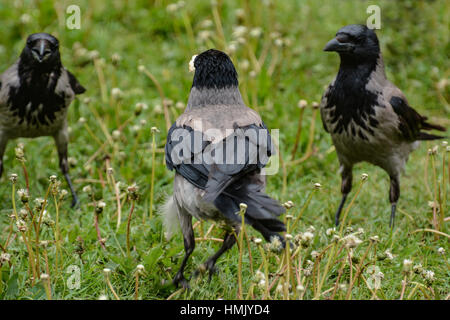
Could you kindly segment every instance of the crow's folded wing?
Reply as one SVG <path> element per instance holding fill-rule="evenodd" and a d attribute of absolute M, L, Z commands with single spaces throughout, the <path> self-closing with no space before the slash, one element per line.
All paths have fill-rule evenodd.
<path fill-rule="evenodd" d="M 221 192 L 234 181 L 253 171 L 263 168 L 267 163 L 273 151 L 270 134 L 264 124 L 258 125 L 253 124 L 242 127 L 235 127 L 229 130 L 224 138 L 218 141 L 212 141 L 210 134 L 206 132 L 197 131 L 188 126 L 179 127 L 176 122 L 169 130 L 165 151 L 166 164 L 169 169 L 175 171 L 197 187 L 206 191 L 205 200 L 213 202 Z"/>
<path fill-rule="evenodd" d="M 408 105 L 407 101 L 402 94 L 397 95 L 392 95 L 389 100 L 389 104 L 391 105 L 393 110 L 398 118 L 398 127 L 399 133 L 404 139 L 408 141 L 425 140 L 430 140 L 442 138 L 439 136 L 437 136 L 420 131 L 423 130 L 431 130 L 433 129 L 441 131 L 447 130 L 441 126 L 433 124 L 427 122 L 427 117 L 421 115 Z"/>

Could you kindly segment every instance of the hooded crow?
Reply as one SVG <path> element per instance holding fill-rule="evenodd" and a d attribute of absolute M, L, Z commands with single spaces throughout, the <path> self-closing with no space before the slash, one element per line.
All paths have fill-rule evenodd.
<path fill-rule="evenodd" d="M 418 141 L 438 139 L 442 137 L 427 133 L 422 130 L 433 130 L 446 131 L 443 127 L 428 122 L 426 117 L 419 114 L 411 107 L 403 93 L 386 78 L 385 70 L 378 39 L 374 31 L 363 25 L 348 25 L 338 31 L 335 38 L 328 42 L 323 51 L 336 51 L 340 57 L 340 67 L 336 78 L 329 86 L 323 96 L 320 107 L 321 115 L 324 128 L 330 134 L 338 156 L 342 178 L 341 191 L 343 196 L 335 216 L 335 224 L 339 225 L 339 217 L 348 194 L 352 187 L 352 169 L 354 164 L 364 161 L 380 167 L 388 173 L 390 178 L 390 187 L 389 196 L 391 207 L 390 227 L 394 227 L 396 205 L 400 195 L 400 188 L 399 179 L 410 154 L 418 145 Z"/>
<path fill-rule="evenodd" d="M 236 241 L 235 236 L 239 233 L 241 221 L 239 214 L 241 202 L 246 204 L 245 223 L 259 231 L 268 242 L 273 236 L 283 240 L 279 233 L 285 230 L 285 224 L 277 218 L 286 210 L 278 202 L 264 193 L 265 184 L 264 167 L 274 152 L 270 135 L 267 128 L 257 113 L 245 105 L 238 87 L 237 73 L 231 60 L 226 54 L 217 50 L 211 49 L 193 57 L 190 63 L 190 69 L 195 72 L 186 110 L 176 121 L 169 130 L 165 149 L 166 163 L 169 170 L 175 170 L 174 192 L 165 205 L 164 210 L 166 226 L 170 231 L 178 219 L 184 237 L 185 255 L 180 268 L 174 279 L 174 284 L 189 287 L 183 274 L 187 261 L 195 246 L 195 240 L 192 225 L 192 217 L 202 220 L 222 221 L 230 227 L 226 234 L 221 248 L 205 262 L 204 267 L 211 276 L 215 270 L 215 263 L 222 254 L 233 246 Z"/>
<path fill-rule="evenodd" d="M 25 47 L 18 60 L 0 76 L 0 177 L 3 170 L 3 157 L 8 140 L 23 137 L 32 138 L 42 136 L 52 136 L 55 140 L 59 156 L 59 165 L 67 181 L 73 197 L 72 206 L 77 203 L 77 197 L 68 174 L 69 168 L 67 158 L 68 137 L 67 126 L 67 113 L 68 107 L 76 95 L 85 92 L 85 88 L 78 82 L 74 75 L 64 68 L 61 62 L 59 48 L 59 41 L 51 35 L 46 33 L 36 33 L 28 36 Z"/>

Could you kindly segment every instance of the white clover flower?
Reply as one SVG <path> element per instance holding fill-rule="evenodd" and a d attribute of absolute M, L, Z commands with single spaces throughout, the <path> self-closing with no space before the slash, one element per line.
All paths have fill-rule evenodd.
<path fill-rule="evenodd" d="M 29 199 L 29 195 L 27 190 L 25 189 L 19 189 L 17 192 L 17 194 L 22 202 L 25 203 L 27 203 Z"/>
<path fill-rule="evenodd" d="M 212 37 L 213 33 L 209 30 L 203 30 L 199 32 L 198 33 L 198 39 L 201 41 L 205 41 Z"/>
<path fill-rule="evenodd" d="M 25 221 L 21 219 L 19 219 L 16 223 L 16 225 L 19 231 L 22 232 L 26 232 L 27 230 L 27 226 Z"/>
<path fill-rule="evenodd" d="M 307 100 L 302 99 L 298 102 L 297 106 L 302 109 L 303 108 L 304 108 L 308 105 Z"/>
<path fill-rule="evenodd" d="M 255 38 L 259 38 L 262 34 L 262 29 L 260 27 L 256 27 L 256 28 L 251 29 L 249 33 L 250 37 Z"/>
<path fill-rule="evenodd" d="M 246 35 L 247 31 L 247 27 L 245 26 L 239 25 L 241 26 L 236 26 L 233 31 L 232 35 L 234 38 L 238 38 L 243 37 Z"/>
<path fill-rule="evenodd" d="M 329 236 L 333 235 L 335 233 L 336 229 L 335 227 L 331 228 L 328 228 L 326 231 L 326 235 Z"/>
<path fill-rule="evenodd" d="M 311 226 L 308 227 L 306 231 L 308 232 L 313 233 L 316 231 L 315 227 L 311 225 Z"/>
<path fill-rule="evenodd" d="M 118 141 L 120 139 L 121 135 L 121 131 L 119 130 L 115 130 L 112 132 L 112 136 L 113 140 Z"/>
<path fill-rule="evenodd" d="M 209 28 L 213 26 L 213 21 L 212 21 L 208 19 L 205 20 L 200 23 L 200 28 L 205 29 Z"/>
<path fill-rule="evenodd" d="M 62 189 L 60 193 L 60 196 L 63 198 L 67 196 L 68 192 L 66 189 Z"/>
<path fill-rule="evenodd" d="M 153 134 L 158 133 L 161 131 L 156 127 L 151 127 L 151 131 Z"/>
<path fill-rule="evenodd" d="M 236 39 L 236 41 L 237 43 L 242 45 L 246 43 L 247 41 L 245 37 L 240 37 Z"/>
<path fill-rule="evenodd" d="M 301 293 L 305 291 L 305 289 L 303 285 L 300 284 L 296 286 L 296 290 Z"/>
<path fill-rule="evenodd" d="M 311 256 L 315 261 L 320 255 L 320 253 L 314 250 L 311 252 Z"/>
<path fill-rule="evenodd" d="M 106 203 L 103 201 L 99 201 L 97 204 L 97 208 L 102 208 L 102 209 L 106 207 Z"/>
<path fill-rule="evenodd" d="M 274 44 L 278 47 L 282 47 L 284 43 L 283 41 L 284 40 L 280 38 L 276 38 L 274 41 Z"/>
<path fill-rule="evenodd" d="M 387 259 L 389 260 L 393 260 L 394 259 L 394 255 L 391 253 L 389 249 L 388 249 L 386 250 L 385 250 L 384 254 L 385 254 Z"/>
<path fill-rule="evenodd" d="M 414 273 L 419 274 L 421 274 L 423 271 L 424 270 L 422 264 L 418 263 L 420 264 L 414 265 L 412 269 Z"/>
<path fill-rule="evenodd" d="M 261 244 L 262 243 L 262 239 L 260 238 L 256 238 L 253 240 L 255 244 Z"/>
<path fill-rule="evenodd" d="M 185 104 L 183 102 L 179 101 L 177 103 L 176 101 L 175 107 L 178 109 L 183 109 L 185 108 Z"/>
<path fill-rule="evenodd" d="M 231 41 L 227 47 L 227 50 L 226 51 L 231 54 L 235 53 L 237 51 L 238 47 L 238 43 L 234 41 Z"/>
<path fill-rule="evenodd" d="M 314 186 L 315 189 L 319 189 L 323 186 L 319 183 L 315 183 Z"/>
<path fill-rule="evenodd" d="M 48 274 L 44 273 L 43 272 L 40 276 L 40 279 L 43 280 L 48 280 L 50 278 Z"/>
<path fill-rule="evenodd" d="M 92 193 L 92 189 L 90 185 L 87 185 L 83 187 L 82 190 L 85 194 L 86 193 L 91 194 Z"/>
<path fill-rule="evenodd" d="M 238 18 L 243 19 L 245 16 L 245 10 L 243 8 L 239 8 L 235 10 L 235 14 Z"/>
<path fill-rule="evenodd" d="M 247 71 L 248 70 L 250 66 L 250 62 L 246 59 L 243 59 L 240 63 L 240 67 L 243 71 Z"/>
<path fill-rule="evenodd" d="M 290 234 L 286 234 L 285 237 L 287 240 L 292 240 L 293 238 L 294 237 Z"/>
<path fill-rule="evenodd" d="M 111 269 L 109 268 L 104 268 L 103 271 L 104 275 L 107 276 L 111 273 Z"/>
<path fill-rule="evenodd" d="M 114 99 L 118 99 L 122 97 L 123 95 L 123 93 L 121 89 L 119 88 L 112 88 L 111 93 L 111 94 Z"/>
<path fill-rule="evenodd" d="M 269 249 L 274 252 L 278 252 L 281 251 L 282 248 L 282 244 L 278 236 L 273 236 L 269 239 L 271 240 L 269 245 Z"/>
<path fill-rule="evenodd" d="M 262 280 L 265 280 L 265 274 L 259 270 L 257 270 L 255 276 L 256 281 L 258 282 Z"/>
<path fill-rule="evenodd" d="M 155 113 L 160 114 L 163 112 L 162 106 L 160 104 L 156 104 L 153 109 Z"/>
<path fill-rule="evenodd" d="M 94 51 L 89 51 L 88 54 L 89 58 L 93 60 L 98 59 L 100 57 L 100 53 L 96 50 L 92 50 Z"/>
<path fill-rule="evenodd" d="M 32 19 L 31 15 L 30 15 L 26 13 L 25 13 L 20 16 L 20 22 L 25 25 L 30 23 Z"/>
<path fill-rule="evenodd" d="M 0 265 L 6 262 L 9 262 L 11 257 L 11 255 L 10 254 L 5 252 L 5 253 L 0 254 Z"/>
<path fill-rule="evenodd" d="M 122 59 L 122 57 L 117 53 L 113 53 L 111 56 L 112 63 L 114 64 L 118 64 Z"/>
<path fill-rule="evenodd" d="M 343 291 L 347 290 L 347 284 L 343 283 L 341 284 L 339 284 L 339 289 Z"/>
<path fill-rule="evenodd" d="M 303 233 L 301 238 L 302 242 L 309 243 L 314 238 L 314 234 L 312 233 L 313 232 L 307 231 Z"/>
<path fill-rule="evenodd" d="M 446 78 L 442 79 L 436 84 L 438 85 L 436 85 L 439 90 L 441 90 L 445 88 L 448 84 L 449 80 L 448 82 L 448 79 L 444 79 Z"/>
<path fill-rule="evenodd" d="M 108 296 L 103 294 L 99 296 L 98 300 L 108 300 Z"/>
<path fill-rule="evenodd" d="M 406 259 L 404 259 L 403 262 L 403 271 L 406 272 L 410 272 L 412 267 L 412 262 L 413 264 L 412 260 Z"/>
<path fill-rule="evenodd" d="M 14 173 L 10 175 L 10 181 L 14 183 L 17 182 L 18 176 L 18 175 Z"/>
<path fill-rule="evenodd" d="M 258 283 L 258 287 L 262 290 L 264 290 L 266 286 L 266 281 L 263 279 L 261 279 Z"/>
<path fill-rule="evenodd" d="M 445 255 L 446 252 L 444 248 L 443 247 L 439 247 L 437 251 L 440 255 Z"/>
<path fill-rule="evenodd" d="M 286 202 L 282 205 L 287 209 L 292 209 L 290 208 L 294 207 L 294 203 L 293 202 L 289 200 L 289 201 Z"/>
<path fill-rule="evenodd" d="M 140 264 L 138 264 L 136 268 L 136 270 L 140 273 L 144 272 L 145 270 L 145 269 L 144 265 Z"/>
<path fill-rule="evenodd" d="M 422 273 L 422 275 L 427 282 L 430 283 L 434 281 L 434 279 L 435 273 L 433 271 L 429 270 L 424 270 Z"/>
<path fill-rule="evenodd" d="M 178 9 L 178 5 L 176 3 L 172 3 L 168 5 L 167 6 L 166 8 L 167 12 L 172 13 L 176 12 Z"/>
<path fill-rule="evenodd" d="M 352 234 L 349 235 L 343 238 L 344 242 L 345 242 L 345 246 L 348 248 L 355 248 L 360 244 L 362 243 L 362 240 L 361 240 L 354 235 Z"/>

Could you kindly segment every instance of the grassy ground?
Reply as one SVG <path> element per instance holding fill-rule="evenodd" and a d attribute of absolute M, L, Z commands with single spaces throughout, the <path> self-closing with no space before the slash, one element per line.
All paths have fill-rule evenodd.
<path fill-rule="evenodd" d="M 317 110 L 312 108 L 338 70 L 338 55 L 321 52 L 323 47 L 342 25 L 365 22 L 367 5 L 377 3 L 381 9 L 382 29 L 378 31 L 389 78 L 403 90 L 412 106 L 440 124 L 449 126 L 449 27 L 450 7 L 447 1 L 241 1 L 223 1 L 221 6 L 212 6 L 209 1 L 189 1 L 186 5 L 169 6 L 167 1 L 115 1 L 22 1 L 0 2 L 2 33 L 0 40 L 0 70 L 4 70 L 17 59 L 28 34 L 40 31 L 52 33 L 60 39 L 63 62 L 89 91 L 73 104 L 69 111 L 71 172 L 81 203 L 79 209 L 70 210 L 70 198 L 60 201 L 61 189 L 54 196 L 50 175 L 59 175 L 57 156 L 51 137 L 10 142 L 5 157 L 5 172 L 0 181 L 0 250 L 11 261 L 1 260 L 0 299 L 97 299 L 105 296 L 115 298 L 107 283 L 111 284 L 120 299 L 134 299 L 136 292 L 136 266 L 141 263 L 146 270 L 138 276 L 138 297 L 144 299 L 215 299 L 219 298 L 332 299 L 448 299 L 450 291 L 448 199 L 449 155 L 440 144 L 436 154 L 427 155 L 434 143 L 424 143 L 411 156 L 404 175 L 395 231 L 389 230 L 388 178 L 382 170 L 363 163 L 354 169 L 353 205 L 348 201 L 348 214 L 338 241 L 326 229 L 333 227 L 333 216 L 340 199 L 340 182 L 337 159 L 329 137 L 322 128 Z M 240 249 L 236 246 L 218 261 L 219 272 L 209 283 L 206 277 L 192 279 L 190 291 L 176 290 L 170 282 L 181 262 L 184 252 L 181 233 L 166 241 L 157 210 L 171 190 L 173 174 L 165 168 L 163 152 L 169 115 L 171 122 L 182 112 L 188 97 L 192 76 L 188 71 L 188 63 L 192 55 L 212 47 L 228 51 L 238 69 L 241 91 L 247 104 L 258 110 L 269 128 L 280 128 L 281 169 L 277 175 L 269 177 L 268 192 L 282 202 L 293 201 L 289 231 L 293 238 L 289 252 L 275 252 L 250 240 L 261 236 L 249 228 Z M 26 186 L 22 164 L 16 157 L 14 147 L 23 142 L 30 187 L 29 210 L 37 217 L 44 211 L 36 208 L 35 198 L 47 198 L 37 246 L 35 227 L 29 213 L 25 221 L 26 231 L 20 231 L 15 221 L 12 194 L 17 213 L 26 208 L 15 191 Z M 196 225 L 197 246 L 186 269 L 189 276 L 218 246 L 224 231 L 205 221 Z M 81 30 L 70 30 L 65 27 L 66 6 L 77 3 L 81 9 Z M 292 157 L 301 112 L 304 112 L 298 150 Z M 134 182 L 138 187 L 139 198 L 134 202 L 126 191 Z M 127 218 L 133 206 L 128 243 L 127 251 Z M 309 105 L 302 111 L 297 106 L 299 99 L 306 99 Z M 411 260 L 415 271 L 405 270 L 404 259 Z M 94 224 L 95 216 L 104 247 L 100 244 Z M 19 176 L 14 185 L 8 180 L 13 172 Z M 94 213 L 102 200 L 106 204 L 101 213 Z M 117 228 L 118 206 L 121 210 L 121 225 Z M 247 31 L 240 35 L 239 25 L 247 26 Z M 368 180 L 360 182 L 362 173 L 368 173 Z M 36 279 L 42 273 L 47 273 L 49 278 Z M 106 278 L 103 268 L 109 268 L 111 272 Z M 62 178 L 60 189 L 68 188 Z M 314 189 L 314 183 L 321 183 L 321 189 Z"/>

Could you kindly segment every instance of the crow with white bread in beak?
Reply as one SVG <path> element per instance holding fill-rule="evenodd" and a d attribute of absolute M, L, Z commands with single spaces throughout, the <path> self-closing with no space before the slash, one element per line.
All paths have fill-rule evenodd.
<path fill-rule="evenodd" d="M 231 60 L 226 54 L 217 50 L 211 49 L 193 57 L 190 63 L 190 69 L 195 72 L 186 111 L 180 116 L 169 130 L 165 150 L 167 167 L 171 170 L 175 170 L 174 192 L 163 208 L 166 228 L 171 232 L 173 226 L 179 223 L 184 237 L 185 255 L 180 268 L 174 279 L 174 284 L 189 287 L 183 273 L 188 259 L 195 247 L 195 240 L 192 225 L 192 217 L 203 220 L 223 221 L 230 227 L 225 236 L 221 248 L 204 263 L 203 267 L 212 275 L 215 270 L 215 263 L 220 256 L 234 245 L 241 223 L 240 208 L 242 203 L 246 205 L 245 222 L 261 233 L 264 238 L 270 242 L 274 236 L 284 241 L 279 232 L 285 231 L 285 224 L 277 218 L 286 210 L 278 202 L 264 193 L 266 181 L 263 171 L 270 155 L 274 153 L 271 139 L 268 130 L 257 112 L 245 106 L 238 87 L 237 73 Z"/>
<path fill-rule="evenodd" d="M 68 142 L 67 121 L 67 111 L 76 94 L 80 94 L 86 91 L 73 74 L 63 67 L 60 57 L 58 40 L 50 34 L 44 33 L 36 33 L 29 36 L 19 59 L 0 76 L 0 177 L 3 171 L 3 157 L 7 143 L 11 139 L 22 137 L 31 138 L 42 136 L 52 136 L 55 141 L 59 157 L 59 165 L 72 193 L 72 207 L 77 203 L 77 197 L 68 174 L 69 167 L 67 157 Z"/>
<path fill-rule="evenodd" d="M 394 226 L 396 207 L 400 194 L 400 175 L 404 168 L 410 153 L 417 147 L 420 140 L 434 140 L 442 137 L 425 132 L 432 129 L 441 131 L 445 131 L 444 127 L 428 122 L 427 117 L 421 115 L 411 107 L 403 93 L 386 78 L 385 70 L 378 39 L 374 31 L 363 25 L 349 25 L 340 29 L 334 38 L 325 46 L 324 51 L 333 51 L 338 53 L 340 57 L 340 68 L 335 79 L 326 90 L 322 98 L 320 108 L 324 129 L 330 134 L 338 156 L 342 178 L 341 192 L 343 196 L 335 216 L 335 224 L 339 225 L 339 218 L 348 194 L 352 187 L 352 169 L 355 163 L 365 161 L 380 167 L 386 171 L 390 178 L 390 187 L 389 196 L 391 207 L 390 227 Z"/>

